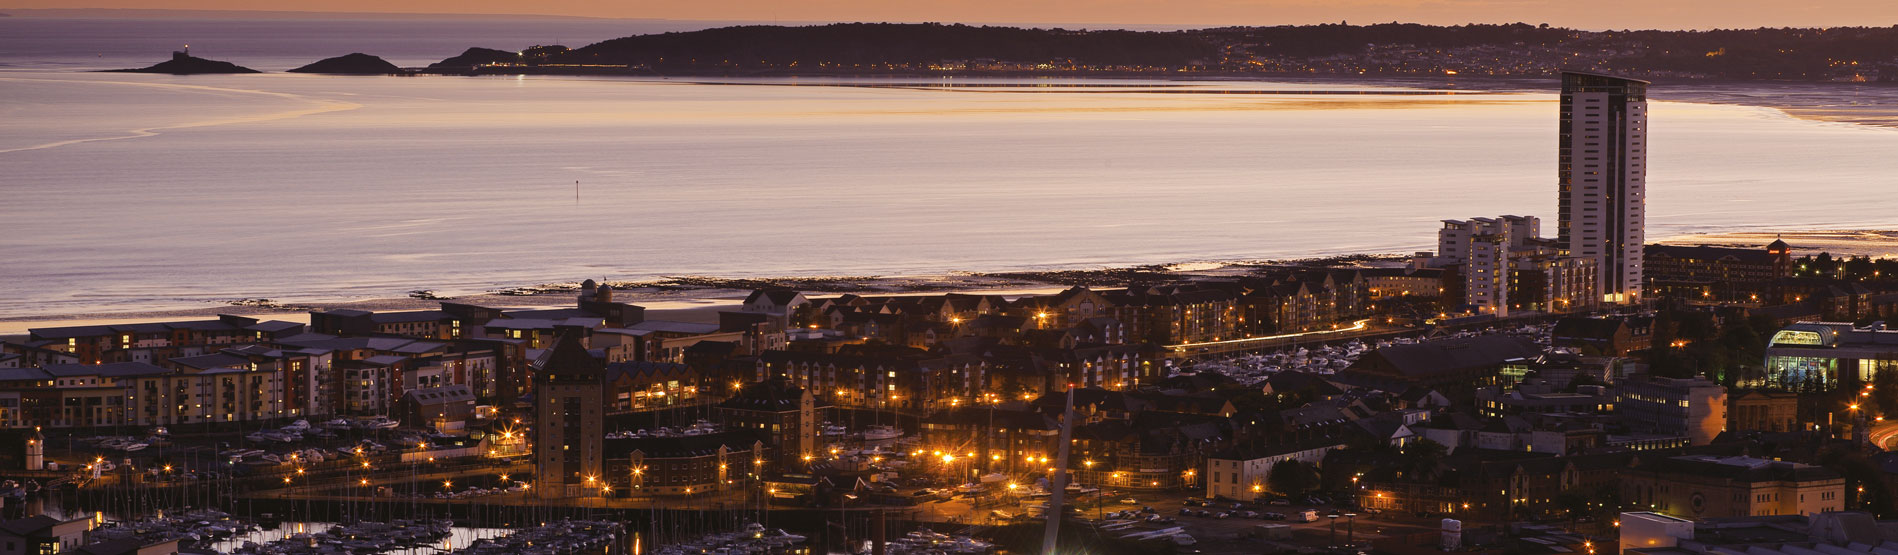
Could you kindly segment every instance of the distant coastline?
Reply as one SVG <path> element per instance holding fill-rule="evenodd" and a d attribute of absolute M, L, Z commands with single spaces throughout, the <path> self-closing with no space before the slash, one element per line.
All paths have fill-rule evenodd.
<path fill-rule="evenodd" d="M 223 19 L 233 20 L 252 19 L 366 19 L 451 21 L 460 20 L 501 20 L 508 21 L 531 20 L 607 20 L 613 18 L 602 18 L 575 16 L 524 14 L 468 14 L 381 12 L 327 12 L 272 10 L 211 10 L 177 9 L 101 8 L 22 8 L 0 13 L 0 17 L 94 19 Z"/>

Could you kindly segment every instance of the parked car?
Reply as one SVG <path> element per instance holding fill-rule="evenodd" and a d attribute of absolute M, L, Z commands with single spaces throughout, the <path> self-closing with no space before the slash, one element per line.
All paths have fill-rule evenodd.
<path fill-rule="evenodd" d="M 1213 518 L 1220 519 L 1228 519 L 1231 515 L 1226 512 L 1218 512 Z"/>
<path fill-rule="evenodd" d="M 1272 521 L 1281 521 L 1287 518 L 1285 514 L 1274 512 L 1268 512 L 1261 515 L 1261 518 Z"/>
<path fill-rule="evenodd" d="M 1281 498 L 1274 498 L 1268 503 L 1272 505 L 1285 506 L 1289 506 L 1291 503 L 1289 499 Z"/>

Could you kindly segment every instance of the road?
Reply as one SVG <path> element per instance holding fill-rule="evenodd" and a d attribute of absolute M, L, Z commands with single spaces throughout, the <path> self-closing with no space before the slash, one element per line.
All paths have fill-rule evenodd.
<path fill-rule="evenodd" d="M 1189 356 L 1203 356 L 1239 352 L 1297 344 L 1304 340 L 1315 340 L 1322 341 L 1339 340 L 1388 332 L 1393 330 L 1372 328 L 1368 319 L 1356 320 L 1352 325 L 1342 328 L 1225 340 L 1168 345 L 1163 347 L 1177 353 Z"/>
<path fill-rule="evenodd" d="M 1892 443 L 1894 438 L 1898 438 L 1898 422 L 1881 424 L 1872 428 L 1868 435 L 1868 439 L 1871 444 L 1881 449 L 1889 449 Z"/>

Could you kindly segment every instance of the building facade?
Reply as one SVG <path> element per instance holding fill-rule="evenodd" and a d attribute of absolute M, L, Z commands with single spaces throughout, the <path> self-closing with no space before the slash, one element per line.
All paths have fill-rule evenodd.
<path fill-rule="evenodd" d="M 1879 371 L 1898 371 L 1898 330 L 1891 330 L 1880 324 L 1861 328 L 1850 323 L 1832 322 L 1800 322 L 1781 329 L 1770 339 L 1766 353 L 1764 383 L 1756 385 L 1781 388 L 1797 392 L 1830 391 L 1841 387 L 1853 388 L 1872 383 Z"/>
<path fill-rule="evenodd" d="M 1321 464 L 1326 454 L 1345 447 L 1344 443 L 1321 441 L 1269 449 L 1250 449 L 1238 448 L 1222 451 L 1207 457 L 1206 478 L 1206 498 L 1249 501 L 1268 496 L 1270 489 L 1268 482 L 1270 472 L 1275 465 L 1285 461 L 1294 461 L 1315 466 Z"/>
<path fill-rule="evenodd" d="M 1628 379 L 1617 384 L 1616 415 L 1635 430 L 1667 434 L 1685 434 L 1693 445 L 1707 445 L 1725 429 L 1727 422 L 1727 392 L 1725 387 L 1703 378 L 1680 379 L 1656 377 Z"/>
<path fill-rule="evenodd" d="M 1808 515 L 1843 510 L 1845 479 L 1836 472 L 1818 466 L 1748 457 L 1681 456 L 1643 462 L 1622 474 L 1622 501 L 1664 514 L 1693 519 L 1783 515 Z"/>
<path fill-rule="evenodd" d="M 535 396 L 536 418 L 533 429 L 537 480 L 533 487 L 539 497 L 549 499 L 598 495 L 606 484 L 603 480 L 603 396 L 600 391 L 605 372 L 603 362 L 592 357 L 576 338 L 564 337 L 557 341 L 535 378 Z"/>
<path fill-rule="evenodd" d="M 1557 238 L 1573 256 L 1596 258 L 1600 263 L 1599 291 L 1606 303 L 1631 303 L 1642 299 L 1645 212 L 1646 94 L 1649 82 L 1590 73 L 1564 72 L 1562 76 L 1558 148 L 1559 218 Z"/>

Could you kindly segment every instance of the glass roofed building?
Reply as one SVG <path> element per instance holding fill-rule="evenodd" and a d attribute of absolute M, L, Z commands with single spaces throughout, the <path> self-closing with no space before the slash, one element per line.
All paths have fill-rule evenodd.
<path fill-rule="evenodd" d="M 1849 323 L 1821 322 L 1801 322 L 1786 327 L 1777 332 L 1770 341 L 1766 353 L 1764 383 L 1755 385 L 1782 387 L 1794 391 L 1823 391 L 1872 383 L 1875 374 L 1881 370 L 1898 371 L 1898 330 L 1889 329 L 1881 322 L 1859 328 Z"/>

